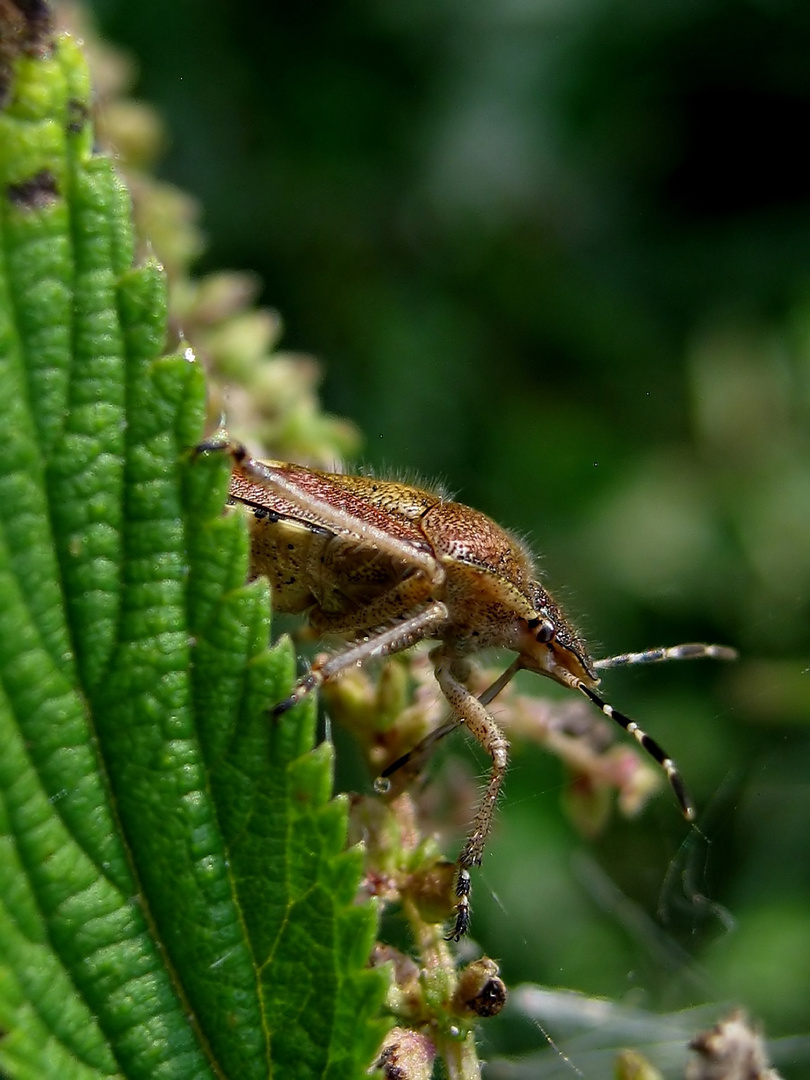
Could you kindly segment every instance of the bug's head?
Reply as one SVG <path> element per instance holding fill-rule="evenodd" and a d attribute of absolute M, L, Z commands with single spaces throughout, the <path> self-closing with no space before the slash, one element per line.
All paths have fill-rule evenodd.
<path fill-rule="evenodd" d="M 598 685 L 599 679 L 583 639 L 567 620 L 554 600 L 540 586 L 536 584 L 535 613 L 533 617 L 523 622 L 517 649 L 520 655 L 520 667 L 544 675 L 572 689 L 581 689 L 582 684 L 592 689 Z"/>

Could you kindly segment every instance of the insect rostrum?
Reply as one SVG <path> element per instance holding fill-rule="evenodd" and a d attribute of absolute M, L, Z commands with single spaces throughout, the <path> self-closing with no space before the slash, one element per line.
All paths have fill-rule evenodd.
<path fill-rule="evenodd" d="M 345 648 L 316 664 L 274 712 L 281 713 L 347 667 L 404 650 L 425 639 L 439 642 L 431 653 L 436 679 L 453 713 L 440 733 L 463 723 L 491 758 L 491 773 L 457 864 L 455 922 L 449 937 L 458 940 L 469 927 L 470 868 L 480 864 L 508 761 L 508 742 L 486 707 L 521 668 L 535 672 L 582 693 L 627 730 L 666 771 L 685 816 L 692 818 L 693 808 L 676 765 L 657 743 L 597 695 L 598 669 L 622 664 L 708 656 L 731 659 L 733 651 L 722 647 L 693 644 L 593 661 L 581 637 L 537 578 L 532 558 L 522 543 L 482 513 L 430 491 L 372 477 L 328 473 L 294 464 L 253 460 L 240 445 L 223 439 L 200 445 L 199 450 L 227 451 L 233 459 L 229 498 L 251 509 L 251 575 L 269 578 L 277 611 L 306 614 L 316 634 L 335 633 L 350 639 Z M 477 697 L 466 687 L 470 656 L 488 647 L 515 651 L 516 659 L 484 693 Z M 387 776 L 407 760 L 408 755 L 385 770 Z"/>

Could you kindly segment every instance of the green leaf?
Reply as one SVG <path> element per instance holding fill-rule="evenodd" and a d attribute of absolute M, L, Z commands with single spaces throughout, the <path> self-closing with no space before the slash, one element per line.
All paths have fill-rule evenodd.
<path fill-rule="evenodd" d="M 77 43 L 65 37 L 13 60 L 0 129 L 0 857 L 0 1070 L 14 1078 L 354 1077 L 364 1074 L 384 1029 L 375 1019 L 384 989 L 382 975 L 365 969 L 376 926 L 374 910 L 354 903 L 361 865 L 357 851 L 345 851 L 347 807 L 332 797 L 331 746 L 314 746 L 314 708 L 310 702 L 272 722 L 266 708 L 286 694 L 294 676 L 294 658 L 285 643 L 269 651 L 269 598 L 261 584 L 246 586 L 247 544 L 242 520 L 222 515 L 229 466 L 223 456 L 196 457 L 192 449 L 201 436 L 205 390 L 202 374 L 191 356 L 165 356 L 166 298 L 162 269 L 153 259 L 135 266 L 128 194 L 108 160 L 93 155 L 87 71 Z"/>

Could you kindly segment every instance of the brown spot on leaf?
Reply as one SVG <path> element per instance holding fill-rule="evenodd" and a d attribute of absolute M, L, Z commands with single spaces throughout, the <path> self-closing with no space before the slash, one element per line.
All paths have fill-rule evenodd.
<path fill-rule="evenodd" d="M 24 210 L 43 210 L 55 201 L 59 195 L 57 180 L 50 170 L 43 169 L 27 180 L 7 185 L 7 195 L 10 202 L 17 207 Z"/>
<path fill-rule="evenodd" d="M 67 114 L 68 118 L 67 129 L 67 133 L 71 135 L 77 135 L 81 133 L 89 119 L 89 109 L 85 103 L 76 99 L 70 99 L 67 104 Z"/>

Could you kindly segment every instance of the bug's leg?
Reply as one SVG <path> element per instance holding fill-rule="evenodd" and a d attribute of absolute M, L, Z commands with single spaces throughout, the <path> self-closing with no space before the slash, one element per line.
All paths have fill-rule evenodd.
<path fill-rule="evenodd" d="M 522 669 L 522 659 L 519 655 L 508 668 L 484 691 L 478 697 L 478 701 L 485 706 L 489 704 L 506 686 L 514 677 L 517 672 Z"/>
<path fill-rule="evenodd" d="M 395 773 L 410 763 L 416 762 L 415 770 L 418 770 L 433 748 L 440 740 L 460 726 L 462 721 L 455 715 L 430 732 L 406 753 L 385 768 L 380 775 L 379 780 L 384 782 Z M 388 784 L 383 784 L 380 790 L 384 791 L 388 790 Z"/>
<path fill-rule="evenodd" d="M 365 603 L 353 605 L 350 609 L 331 613 L 320 608 L 310 613 L 310 624 L 316 635 L 337 634 L 355 637 L 359 629 L 389 627 L 393 621 L 391 612 L 409 615 L 418 613 L 436 601 L 433 582 L 420 571 L 406 576 L 391 588 Z"/>
<path fill-rule="evenodd" d="M 461 670 L 454 659 L 446 655 L 440 647 L 433 655 L 437 680 L 452 709 L 490 756 L 492 763 L 490 777 L 477 809 L 471 831 L 459 856 L 455 891 L 457 899 L 455 924 L 447 939 L 458 941 L 468 930 L 470 919 L 470 868 L 479 865 L 492 824 L 495 807 L 505 774 L 508 760 L 508 742 L 497 724 L 480 701 L 461 681 Z"/>
<path fill-rule="evenodd" d="M 227 452 L 236 462 L 246 455 L 246 451 L 242 445 L 233 441 L 223 431 L 219 437 L 214 437 L 202 441 L 194 447 L 193 452 L 196 455 L 211 452 Z"/>
<path fill-rule="evenodd" d="M 436 743 L 457 728 L 463 722 L 461 718 L 455 715 L 451 719 L 446 721 L 437 728 L 430 732 L 409 751 L 389 765 L 381 774 L 381 779 L 385 780 L 415 759 L 421 761 L 425 759 Z M 477 700 L 484 706 L 488 705 L 512 679 L 521 666 L 521 659 L 518 658 L 484 691 L 479 695 Z"/>
<path fill-rule="evenodd" d="M 298 703 L 310 692 L 318 688 L 326 681 L 348 667 L 359 665 L 375 657 L 381 657 L 407 649 L 427 637 L 448 618 L 446 606 L 441 601 L 435 601 L 428 606 L 382 631 L 365 636 L 360 640 L 320 662 L 315 662 L 307 675 L 299 681 L 290 696 L 272 709 L 272 716 L 277 717 Z"/>

